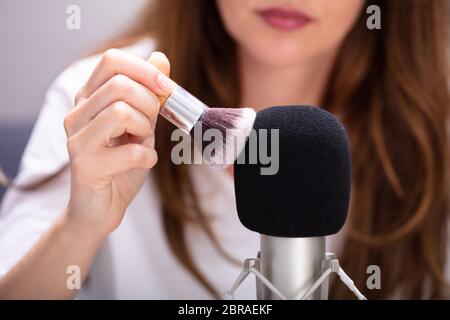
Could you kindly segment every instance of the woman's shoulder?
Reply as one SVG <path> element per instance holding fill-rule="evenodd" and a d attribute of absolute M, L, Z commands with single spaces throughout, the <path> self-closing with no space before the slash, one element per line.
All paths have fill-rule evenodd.
<path fill-rule="evenodd" d="M 83 84 L 87 81 L 89 77 L 100 60 L 102 56 L 103 52 L 100 52 L 78 60 L 77 60 L 64 70 L 54 81 L 50 89 L 54 89 L 61 90 L 70 97 L 74 97 Z M 155 43 L 153 39 L 148 37 L 144 37 L 126 46 L 117 49 L 123 50 L 145 59 L 154 51 Z"/>

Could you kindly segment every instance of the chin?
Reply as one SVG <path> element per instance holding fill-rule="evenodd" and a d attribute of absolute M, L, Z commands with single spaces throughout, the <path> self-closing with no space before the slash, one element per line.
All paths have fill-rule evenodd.
<path fill-rule="evenodd" d="M 270 42 L 266 42 L 263 44 L 246 48 L 246 52 L 250 54 L 251 58 L 268 67 L 278 67 L 299 65 L 309 60 L 314 57 L 314 54 L 310 54 L 310 52 L 306 52 L 304 46 L 300 46 L 298 42 L 294 44 L 290 43 Z"/>

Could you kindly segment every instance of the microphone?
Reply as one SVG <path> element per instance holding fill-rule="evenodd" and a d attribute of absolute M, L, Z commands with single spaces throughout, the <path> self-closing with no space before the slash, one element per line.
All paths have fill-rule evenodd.
<path fill-rule="evenodd" d="M 248 139 L 243 152 L 261 151 L 265 142 L 270 152 L 277 151 L 266 141 L 278 137 L 278 155 L 271 154 L 278 157 L 278 173 L 271 175 L 261 174 L 261 169 L 268 165 L 259 160 L 254 163 L 243 163 L 235 162 L 234 175 L 236 202 L 239 219 L 246 228 L 261 234 L 261 248 L 258 262 L 261 273 L 286 299 L 300 299 L 324 272 L 322 264 L 326 257 L 325 237 L 337 233 L 343 226 L 346 220 L 349 203 L 351 184 L 351 162 L 349 140 L 343 125 L 330 113 L 318 108 L 309 106 L 284 106 L 269 108 L 258 113 L 254 125 L 256 135 Z M 259 299 L 277 299 L 281 296 L 259 282 Z M 326 299 L 327 289 L 324 284 L 322 293 L 317 290 L 312 295 L 313 299 Z M 268 130 L 268 136 L 264 139 L 259 133 L 263 129 Z M 253 148 L 256 140 L 257 149 Z"/>

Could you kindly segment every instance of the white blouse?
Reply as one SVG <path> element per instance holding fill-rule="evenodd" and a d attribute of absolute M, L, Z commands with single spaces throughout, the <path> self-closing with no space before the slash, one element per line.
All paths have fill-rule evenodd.
<path fill-rule="evenodd" d="M 78 295 L 79 299 L 206 299 L 211 298 L 207 292 L 174 257 L 167 244 L 162 226 L 160 204 L 151 171 L 150 176 L 129 207 L 121 224 L 106 240 L 97 254 L 87 279 Z M 45 102 L 22 159 L 17 182 L 26 184 L 53 173 L 68 161 L 63 120 L 67 112 L 72 108 L 75 95 L 79 89 L 87 80 L 101 56 L 94 56 L 79 61 L 72 65 L 57 78 L 47 93 Z M 66 172 L 52 182 L 36 191 L 26 193 L 11 189 L 6 194 L 0 211 L 0 276 L 12 268 L 48 229 L 65 208 L 69 199 L 70 175 Z M 242 226 L 236 214 L 233 180 L 227 173 L 210 169 L 203 165 L 192 165 L 193 177 L 203 207 L 212 218 L 210 222 L 219 240 L 225 249 L 239 260 L 256 256 L 259 246 L 259 236 Z M 190 225 L 187 229 L 188 243 L 198 267 L 219 292 L 224 292 L 230 287 L 240 271 L 240 267 L 224 259 L 211 244 L 207 237 L 197 227 Z M 124 50 L 146 59 L 154 49 L 153 40 L 146 39 Z M 236 294 L 237 299 L 255 299 L 255 280 L 248 277 Z M 340 243 L 339 234 L 328 239 L 329 249 L 336 250 Z"/>

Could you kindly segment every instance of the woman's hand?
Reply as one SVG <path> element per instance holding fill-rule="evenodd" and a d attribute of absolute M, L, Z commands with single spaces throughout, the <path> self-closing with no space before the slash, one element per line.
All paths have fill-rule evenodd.
<path fill-rule="evenodd" d="M 66 212 L 33 247 L 27 255 L 4 276 L 0 278 L 0 299 L 64 299 L 73 298 L 77 292 L 67 287 L 67 267 L 73 265 L 80 267 L 81 283 L 86 278 L 93 260 L 104 238 L 118 226 L 127 207 L 142 185 L 149 171 L 157 162 L 157 155 L 154 149 L 154 129 L 160 105 L 159 98 L 170 93 L 175 84 L 168 78 L 170 66 L 166 57 L 160 53 L 154 53 L 147 62 L 124 52 L 113 50 L 107 52 L 77 96 L 74 109 L 67 116 L 64 123 L 68 139 L 68 147 L 71 171 L 71 197 Z"/>
<path fill-rule="evenodd" d="M 76 96 L 75 107 L 65 118 L 64 125 L 67 135 L 71 174 L 71 195 L 66 219 L 85 234 L 104 238 L 119 225 L 128 206 L 144 182 L 149 170 L 157 163 L 157 154 L 154 148 L 154 130 L 160 106 L 159 97 L 168 96 L 171 84 L 167 77 L 170 71 L 170 65 L 166 57 L 160 53 L 153 53 L 148 62 L 130 54 L 113 49 L 105 53 L 89 79 Z"/>

